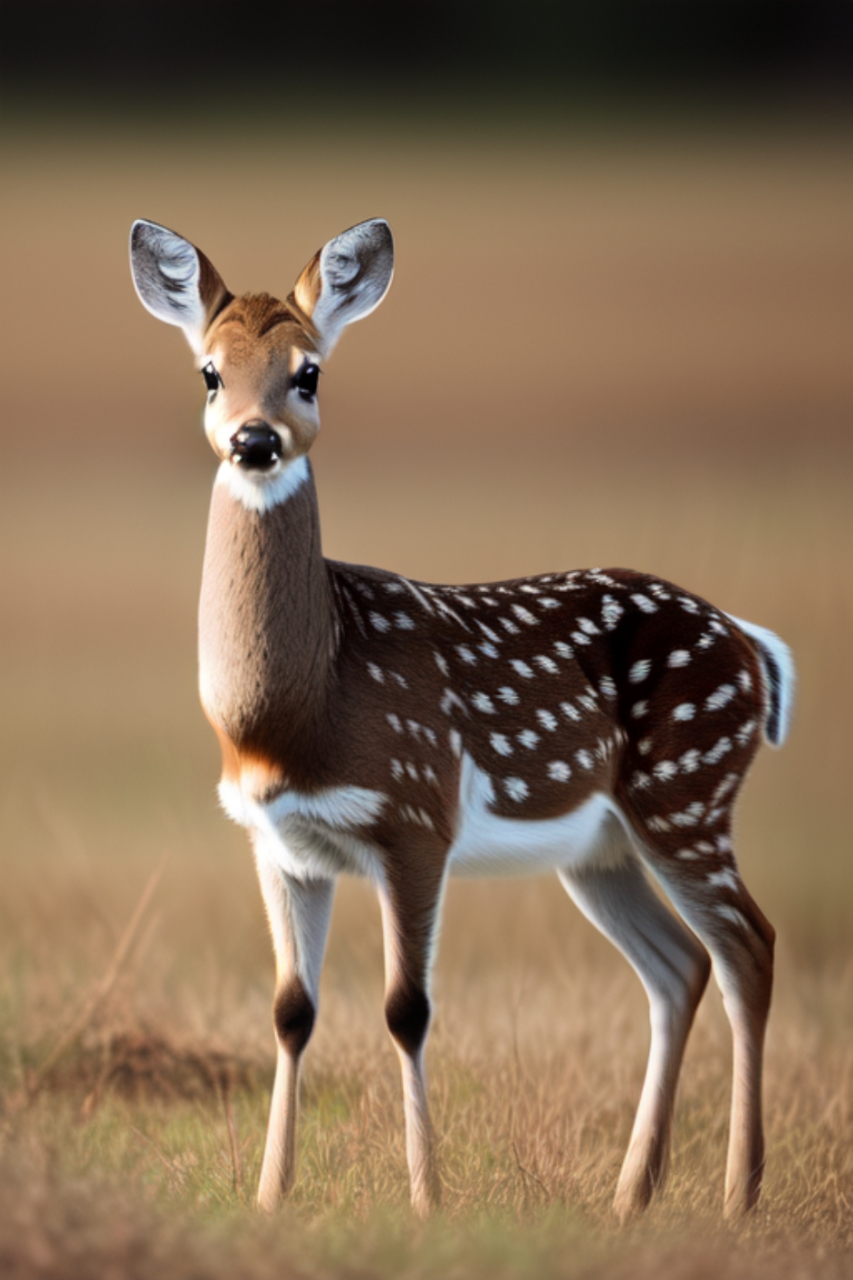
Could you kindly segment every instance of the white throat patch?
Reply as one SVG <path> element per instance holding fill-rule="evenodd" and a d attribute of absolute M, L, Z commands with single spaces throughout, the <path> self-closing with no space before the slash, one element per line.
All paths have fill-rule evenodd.
<path fill-rule="evenodd" d="M 308 479 L 308 464 L 306 455 L 302 455 L 291 463 L 281 466 L 273 472 L 249 471 L 243 470 L 235 463 L 223 461 L 217 473 L 215 483 L 226 487 L 232 498 L 250 511 L 262 514 L 287 501 L 302 485 Z"/>

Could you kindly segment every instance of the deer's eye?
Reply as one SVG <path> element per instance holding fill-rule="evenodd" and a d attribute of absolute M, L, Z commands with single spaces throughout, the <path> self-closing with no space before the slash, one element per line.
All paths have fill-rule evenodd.
<path fill-rule="evenodd" d="M 204 379 L 208 394 L 208 398 L 212 398 L 218 390 L 223 384 L 222 379 L 211 360 L 200 369 Z"/>
<path fill-rule="evenodd" d="M 293 384 L 302 400 L 310 402 L 316 395 L 320 368 L 314 363 L 304 363 L 293 377 Z"/>

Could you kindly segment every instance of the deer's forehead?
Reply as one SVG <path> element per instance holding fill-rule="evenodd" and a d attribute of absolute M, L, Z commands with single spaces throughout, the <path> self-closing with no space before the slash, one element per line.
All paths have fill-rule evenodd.
<path fill-rule="evenodd" d="M 271 295 L 248 295 L 233 300 L 219 315 L 208 333 L 208 348 L 226 353 L 230 364 L 245 367 L 287 360 L 290 352 L 313 351 L 316 345 L 315 337 L 287 305 L 270 296 Z"/>

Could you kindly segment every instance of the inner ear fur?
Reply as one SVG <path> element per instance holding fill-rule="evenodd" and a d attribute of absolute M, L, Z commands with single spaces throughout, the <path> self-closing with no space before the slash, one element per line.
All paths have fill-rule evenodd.
<path fill-rule="evenodd" d="M 328 354 L 345 326 L 365 317 L 377 307 L 384 297 L 391 283 L 394 261 L 393 239 L 387 222 L 381 219 L 373 219 L 353 226 L 330 241 L 314 256 L 297 280 L 292 296 L 299 309 L 310 318 L 321 339 L 324 354 Z"/>
<path fill-rule="evenodd" d="M 131 267 L 135 288 L 144 306 L 159 319 L 182 328 L 193 350 L 199 355 L 203 350 L 205 332 L 212 319 L 232 297 L 217 270 L 206 256 L 187 240 L 161 225 L 145 220 L 137 220 L 131 229 L 130 247 Z"/>

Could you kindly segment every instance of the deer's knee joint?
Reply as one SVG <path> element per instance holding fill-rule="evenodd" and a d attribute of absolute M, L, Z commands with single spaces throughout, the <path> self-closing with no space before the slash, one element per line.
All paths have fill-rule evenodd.
<path fill-rule="evenodd" d="M 412 986 L 400 986 L 389 992 L 385 1004 L 385 1016 L 388 1030 L 395 1041 L 406 1054 L 413 1055 L 421 1048 L 425 1039 L 430 1019 L 430 1003 L 426 994 L 421 988 Z"/>
<path fill-rule="evenodd" d="M 274 1007 L 274 1024 L 279 1043 L 292 1057 L 298 1057 L 304 1049 L 312 1033 L 315 1021 L 316 1010 L 299 977 L 294 977 L 277 992 Z"/>

